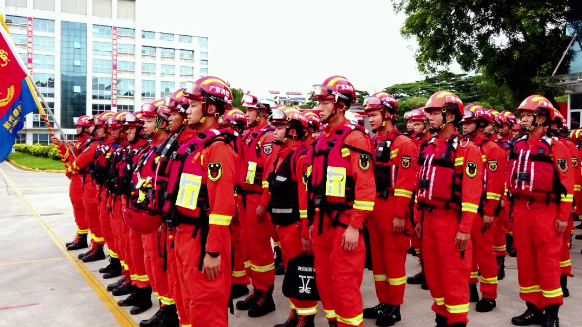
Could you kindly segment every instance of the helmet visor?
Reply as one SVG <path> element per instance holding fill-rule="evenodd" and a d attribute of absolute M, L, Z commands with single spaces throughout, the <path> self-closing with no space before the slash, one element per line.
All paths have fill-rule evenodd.
<path fill-rule="evenodd" d="M 329 89 L 326 87 L 320 84 L 316 84 L 312 86 L 312 92 L 314 97 L 319 97 L 326 96 L 331 94 Z"/>
<path fill-rule="evenodd" d="M 375 97 L 366 97 L 363 104 L 365 110 L 368 109 L 381 109 L 382 107 L 382 102 L 379 98 Z"/>
<path fill-rule="evenodd" d="M 184 89 L 184 94 L 190 97 L 202 97 L 202 94 L 203 90 L 194 82 L 188 81 L 190 82 L 186 82 Z"/>
<path fill-rule="evenodd" d="M 242 105 L 246 107 L 257 107 L 257 102 L 254 97 L 248 94 L 245 94 L 242 99 Z"/>
<path fill-rule="evenodd" d="M 144 112 L 151 111 L 155 112 L 156 111 L 156 107 L 150 103 L 145 103 L 144 105 L 143 103 L 141 110 Z"/>
<path fill-rule="evenodd" d="M 123 122 L 127 124 L 130 123 L 138 123 L 139 121 L 139 120 L 134 114 L 130 113 L 128 113 L 125 117 L 125 121 Z"/>
<path fill-rule="evenodd" d="M 165 100 L 164 105 L 168 107 L 174 107 L 175 105 L 175 101 L 170 97 L 172 96 L 167 96 Z"/>
<path fill-rule="evenodd" d="M 286 119 L 286 115 L 283 111 L 278 109 L 274 109 L 272 112 L 272 113 L 269 118 L 270 121 L 285 121 Z"/>

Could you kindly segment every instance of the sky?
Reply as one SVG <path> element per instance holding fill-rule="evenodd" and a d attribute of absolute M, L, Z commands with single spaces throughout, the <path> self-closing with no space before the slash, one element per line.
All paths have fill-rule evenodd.
<path fill-rule="evenodd" d="M 175 0 L 139 0 L 138 11 L 143 27 L 148 27 L 209 37 L 209 74 L 227 80 L 233 88 L 240 88 L 258 95 L 265 93 L 269 90 L 308 92 L 313 84 L 322 83 L 325 78 L 334 75 L 343 75 L 358 89 L 374 92 L 396 83 L 411 82 L 422 78 L 416 67 L 414 56 L 415 39 L 406 40 L 399 34 L 405 18 L 403 14 L 395 14 L 390 0 L 309 0 L 286 1 L 282 0 L 215 0 L 197 1 Z"/>

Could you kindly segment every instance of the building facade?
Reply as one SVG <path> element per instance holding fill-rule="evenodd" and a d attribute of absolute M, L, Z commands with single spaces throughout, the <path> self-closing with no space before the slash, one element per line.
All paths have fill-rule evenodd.
<path fill-rule="evenodd" d="M 69 139 L 75 139 L 75 119 L 82 115 L 92 115 L 108 110 L 139 110 L 142 103 L 164 98 L 187 81 L 208 75 L 208 37 L 189 35 L 169 30 L 156 30 L 142 23 L 140 12 L 146 4 L 132 0 L 0 0 L 0 12 L 4 13 L 11 36 L 40 93 L 53 112 L 58 124 Z M 49 144 L 50 138 L 46 125 L 36 112 L 27 116 L 25 126 L 18 134 L 17 142 Z"/>

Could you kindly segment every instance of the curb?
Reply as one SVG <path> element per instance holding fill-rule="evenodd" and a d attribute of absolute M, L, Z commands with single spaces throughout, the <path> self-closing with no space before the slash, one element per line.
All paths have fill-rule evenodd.
<path fill-rule="evenodd" d="M 14 161 L 15 160 L 9 159 L 7 157 L 6 161 L 10 162 L 10 164 L 18 168 L 19 169 L 27 171 L 41 172 L 56 173 L 66 173 L 66 170 L 62 169 L 64 170 L 46 169 L 46 170 L 34 168 L 27 167 L 19 164 Z"/>

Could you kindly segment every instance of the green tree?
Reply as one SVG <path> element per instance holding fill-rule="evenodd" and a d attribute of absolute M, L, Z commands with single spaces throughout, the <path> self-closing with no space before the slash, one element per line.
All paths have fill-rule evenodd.
<path fill-rule="evenodd" d="M 419 47 L 415 55 L 419 70 L 424 73 L 433 74 L 449 67 L 452 63 L 457 62 L 465 72 L 478 70 L 497 86 L 507 86 L 511 93 L 512 102 L 516 104 L 532 93 L 542 93 L 552 100 L 560 91 L 546 86 L 546 77 L 551 75 L 554 68 L 558 63 L 570 40 L 566 32 L 567 27 L 580 26 L 582 1 L 578 0 L 537 0 L 515 1 L 467 0 L 448 1 L 442 0 L 392 0 L 397 13 L 403 12 L 407 17 L 400 33 L 407 38 L 414 37 L 418 42 Z M 570 52 L 558 70 L 558 74 L 567 73 L 572 56 Z"/>
<path fill-rule="evenodd" d="M 356 102 L 361 104 L 365 101 L 363 100 L 370 95 L 370 93 L 366 91 L 356 89 L 355 91 L 356 93 Z"/>
<path fill-rule="evenodd" d="M 246 108 L 242 106 L 242 99 L 245 93 L 242 88 L 231 88 L 232 96 L 233 100 L 232 101 L 233 108 L 234 107 L 238 108 L 244 112 L 246 112 Z"/>

